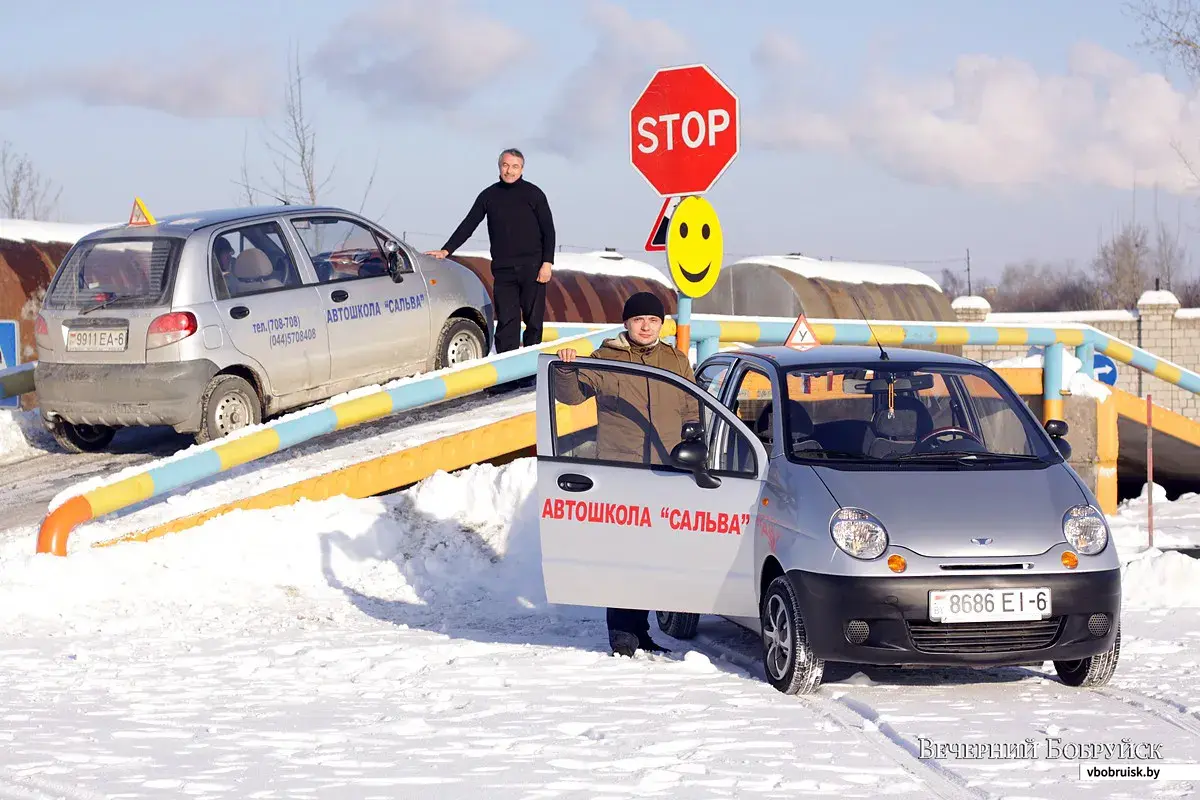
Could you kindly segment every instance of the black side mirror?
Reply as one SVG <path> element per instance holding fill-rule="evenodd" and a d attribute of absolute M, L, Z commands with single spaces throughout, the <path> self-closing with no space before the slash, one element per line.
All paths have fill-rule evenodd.
<path fill-rule="evenodd" d="M 681 434 L 682 440 L 672 449 L 671 458 L 673 465 L 686 470 L 691 471 L 698 486 L 708 489 L 717 488 L 722 484 L 720 478 L 709 473 L 707 468 L 708 452 L 703 439 L 703 426 L 697 422 L 688 422 L 683 424 Z"/>
<path fill-rule="evenodd" d="M 402 256 L 399 243 L 389 238 L 383 245 L 384 252 L 387 258 L 389 274 L 395 283 L 403 282 L 404 278 L 401 268 Z"/>
<path fill-rule="evenodd" d="M 1050 419 L 1045 424 L 1045 428 L 1060 453 L 1065 460 L 1070 460 L 1072 449 L 1068 441 L 1064 438 L 1069 431 L 1069 427 L 1065 420 Z"/>

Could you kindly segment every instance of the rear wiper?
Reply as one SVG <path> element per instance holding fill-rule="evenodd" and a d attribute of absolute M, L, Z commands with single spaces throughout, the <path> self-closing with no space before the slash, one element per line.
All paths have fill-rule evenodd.
<path fill-rule="evenodd" d="M 106 307 L 118 299 L 118 296 L 114 295 L 94 305 L 79 311 L 80 315 L 84 315 L 102 309 Z"/>

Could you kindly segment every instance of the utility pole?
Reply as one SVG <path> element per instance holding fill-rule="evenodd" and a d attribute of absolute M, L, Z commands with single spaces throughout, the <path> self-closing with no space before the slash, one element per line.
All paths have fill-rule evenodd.
<path fill-rule="evenodd" d="M 970 258 L 970 251 L 968 247 L 966 250 L 966 268 L 968 288 L 968 296 L 973 294 L 971 281 Z"/>

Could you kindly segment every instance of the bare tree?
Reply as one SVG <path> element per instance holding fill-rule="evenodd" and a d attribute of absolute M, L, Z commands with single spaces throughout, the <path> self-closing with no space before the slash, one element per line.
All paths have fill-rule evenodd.
<path fill-rule="evenodd" d="M 1141 45 L 1162 55 L 1167 63 L 1179 67 L 1188 78 L 1194 81 L 1200 78 L 1200 11 L 1193 0 L 1137 0 L 1126 4 L 1132 15 L 1141 22 L 1144 38 Z"/>
<path fill-rule="evenodd" d="M 50 180 L 40 174 L 26 155 L 19 155 L 14 152 L 10 143 L 5 141 L 0 146 L 0 216 L 13 219 L 46 220 L 57 207 L 61 192 L 61 187 L 55 190 Z"/>
<path fill-rule="evenodd" d="M 1102 302 L 1109 308 L 1132 308 L 1149 283 L 1155 257 L 1148 244 L 1149 232 L 1145 226 L 1138 223 L 1129 223 L 1107 242 L 1102 244 L 1093 264 Z"/>
<path fill-rule="evenodd" d="M 1181 242 L 1177 231 L 1172 231 L 1166 224 L 1160 224 L 1157 231 L 1155 247 L 1152 260 L 1152 277 L 1159 279 L 1164 287 L 1168 289 L 1172 289 L 1174 280 L 1182 277 L 1187 265 L 1188 257 L 1186 249 Z"/>
<path fill-rule="evenodd" d="M 951 298 L 962 296 L 968 293 L 965 279 L 959 272 L 945 268 L 941 271 L 940 284 L 945 295 Z"/>
<path fill-rule="evenodd" d="M 1074 264 L 1056 265 L 1029 260 L 1022 263 L 1006 265 L 992 297 L 989 301 L 996 312 L 1080 311 L 1099 308 L 1097 286 L 1093 279 L 1076 268 Z"/>

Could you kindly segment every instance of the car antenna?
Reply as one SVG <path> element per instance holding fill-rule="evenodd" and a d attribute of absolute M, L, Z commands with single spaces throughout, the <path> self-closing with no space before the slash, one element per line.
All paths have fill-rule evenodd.
<path fill-rule="evenodd" d="M 875 334 L 869 320 L 856 299 L 853 294 L 849 294 L 850 299 L 854 302 L 865 322 L 871 335 L 876 341 L 881 353 L 881 360 L 888 361 L 889 357 L 878 338 Z"/>

